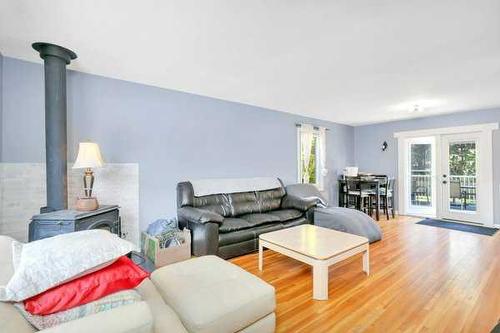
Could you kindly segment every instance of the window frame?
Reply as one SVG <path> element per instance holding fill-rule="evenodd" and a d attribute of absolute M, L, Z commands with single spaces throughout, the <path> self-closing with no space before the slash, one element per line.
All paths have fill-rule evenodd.
<path fill-rule="evenodd" d="M 315 165 L 316 183 L 306 183 L 308 184 L 312 184 L 318 187 L 318 189 L 322 190 L 321 185 L 323 183 L 319 177 L 323 177 L 320 168 L 321 161 L 320 160 L 320 146 L 319 142 L 321 139 L 320 131 L 314 127 L 313 131 L 313 135 L 316 139 L 315 152 Z M 297 182 L 302 184 L 303 183 L 302 179 L 303 175 L 302 168 L 303 163 L 301 154 L 302 148 L 302 132 L 304 132 L 301 126 L 297 126 Z"/>

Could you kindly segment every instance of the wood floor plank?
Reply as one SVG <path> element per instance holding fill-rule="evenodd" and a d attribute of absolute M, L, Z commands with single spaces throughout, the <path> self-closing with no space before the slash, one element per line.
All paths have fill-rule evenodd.
<path fill-rule="evenodd" d="M 329 301 L 316 301 L 312 299 L 312 282 L 311 267 L 270 250 L 264 251 L 264 272 L 258 271 L 256 253 L 230 259 L 233 263 L 269 282 L 276 288 L 277 306 L 277 332 L 481 332 L 489 332 L 500 319 L 500 231 L 493 237 L 416 224 L 418 218 L 400 216 L 395 219 L 379 221 L 385 239 L 370 246 L 371 275 L 367 277 L 362 271 L 361 256 L 356 256 L 331 267 L 329 271 Z"/>

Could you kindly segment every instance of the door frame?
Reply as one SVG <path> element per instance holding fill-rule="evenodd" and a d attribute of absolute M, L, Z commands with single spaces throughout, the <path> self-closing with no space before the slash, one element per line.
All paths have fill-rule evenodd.
<path fill-rule="evenodd" d="M 446 134 L 477 133 L 481 134 L 481 145 L 482 161 L 481 172 L 484 173 L 481 183 L 484 188 L 483 193 L 481 217 L 484 226 L 494 226 L 493 201 L 493 196 L 494 192 L 493 185 L 493 131 L 499 128 L 498 123 L 486 123 L 484 124 L 439 128 L 398 132 L 394 133 L 394 137 L 398 139 L 398 203 L 399 213 L 403 215 L 407 214 L 406 195 L 407 190 L 406 173 L 408 160 L 408 156 L 406 147 L 407 143 L 407 139 L 413 138 L 434 136 L 436 139 L 436 150 L 437 156 L 441 156 L 441 137 Z M 437 187 L 438 189 L 436 192 L 437 196 L 436 215 L 431 217 L 441 218 L 442 214 L 442 192 L 441 187 Z"/>

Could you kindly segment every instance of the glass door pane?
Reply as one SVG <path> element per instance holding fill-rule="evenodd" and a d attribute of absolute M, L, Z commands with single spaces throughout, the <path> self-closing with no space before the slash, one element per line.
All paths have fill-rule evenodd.
<path fill-rule="evenodd" d="M 449 167 L 449 193 L 448 204 L 450 210 L 468 212 L 474 212 L 477 210 L 476 195 L 477 191 L 476 184 L 476 164 L 477 157 L 476 142 L 472 141 L 470 142 L 451 142 L 448 147 L 449 151 L 449 157 L 448 161 Z"/>
<path fill-rule="evenodd" d="M 431 143 L 412 143 L 410 146 L 410 184 L 411 206 L 424 207 L 432 207 L 432 147 Z"/>
<path fill-rule="evenodd" d="M 411 215 L 433 217 L 436 213 L 436 158 L 436 137 L 419 137 L 407 139 L 407 172 L 405 177 L 406 187 L 406 212 Z"/>

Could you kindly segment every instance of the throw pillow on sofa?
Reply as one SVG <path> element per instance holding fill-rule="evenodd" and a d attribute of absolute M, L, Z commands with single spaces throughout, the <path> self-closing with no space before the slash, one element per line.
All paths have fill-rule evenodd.
<path fill-rule="evenodd" d="M 30 314 L 29 312 L 25 310 L 23 303 L 16 303 L 15 305 L 28 322 L 36 328 L 40 330 L 49 328 L 70 321 L 82 318 L 92 314 L 109 310 L 121 306 L 130 304 L 141 301 L 141 296 L 134 290 L 127 290 L 112 294 L 93 302 L 64 311 L 53 314 L 43 316 Z"/>
<path fill-rule="evenodd" d="M 135 245 L 107 231 L 95 229 L 64 234 L 21 245 L 17 242 L 13 242 L 13 258 L 16 269 L 14 274 L 5 286 L 0 286 L 0 301 L 12 301 L 19 302 L 78 277 L 89 273 L 111 264 L 120 257 L 137 249 Z"/>
<path fill-rule="evenodd" d="M 25 309 L 32 314 L 37 315 L 47 315 L 70 309 L 102 298 L 106 296 L 122 290 L 132 289 L 138 286 L 145 278 L 149 277 L 149 273 L 143 270 L 127 257 L 123 256 L 112 264 L 100 270 L 78 278 L 34 296 L 24 301 Z"/>

